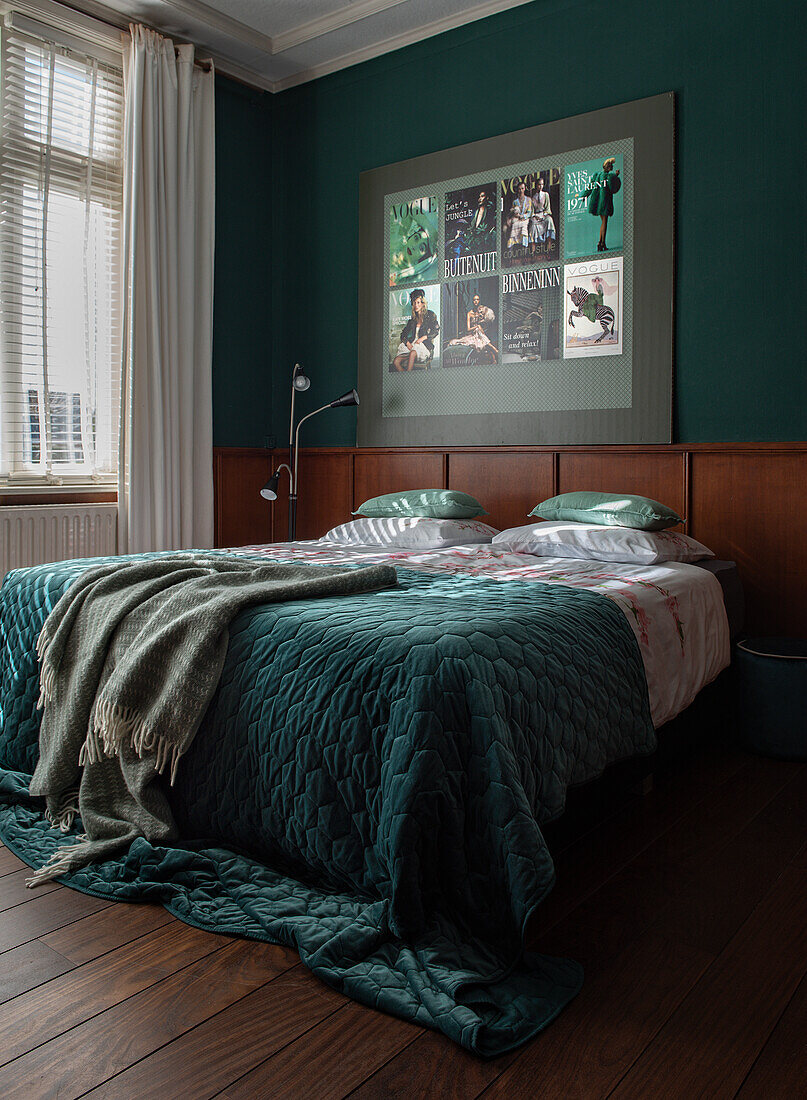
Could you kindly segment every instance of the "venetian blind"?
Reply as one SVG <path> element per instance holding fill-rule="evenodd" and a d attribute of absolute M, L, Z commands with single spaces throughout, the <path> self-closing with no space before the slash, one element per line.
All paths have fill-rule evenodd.
<path fill-rule="evenodd" d="M 0 46 L 0 122 L 0 480 L 7 485 L 116 480 L 120 394 L 121 330 L 121 264 L 123 89 L 121 66 L 82 52 L 81 43 L 58 43 L 19 25 L 4 26 Z"/>

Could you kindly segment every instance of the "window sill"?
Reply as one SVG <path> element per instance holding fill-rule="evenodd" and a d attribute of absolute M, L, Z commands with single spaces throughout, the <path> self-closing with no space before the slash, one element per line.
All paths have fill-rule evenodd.
<path fill-rule="evenodd" d="M 117 491 L 113 486 L 83 485 L 77 484 L 68 486 L 53 487 L 15 486 L 0 485 L 0 506 L 59 505 L 117 503 Z"/>

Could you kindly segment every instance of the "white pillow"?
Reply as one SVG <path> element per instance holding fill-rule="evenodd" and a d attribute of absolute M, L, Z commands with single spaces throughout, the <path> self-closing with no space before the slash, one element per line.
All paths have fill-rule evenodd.
<path fill-rule="evenodd" d="M 491 540 L 497 546 L 515 552 L 545 557 L 558 557 L 628 563 L 653 564 L 668 561 L 691 562 L 714 557 L 714 553 L 696 540 L 682 533 L 666 531 L 647 531 L 631 528 L 574 522 L 541 522 L 502 531 Z"/>
<path fill-rule="evenodd" d="M 327 533 L 322 540 L 346 545 L 385 546 L 403 548 L 432 549 L 465 544 L 489 543 L 497 530 L 475 519 L 436 519 L 424 517 L 406 517 L 372 518 L 363 517 L 338 526 Z"/>

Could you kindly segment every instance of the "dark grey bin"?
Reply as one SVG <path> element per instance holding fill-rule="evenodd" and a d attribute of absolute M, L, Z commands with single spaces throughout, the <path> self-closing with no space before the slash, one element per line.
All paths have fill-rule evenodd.
<path fill-rule="evenodd" d="M 750 750 L 763 755 L 792 760 L 807 760 L 807 640 L 788 638 L 749 638 L 735 646 L 734 673 L 737 690 L 737 718 L 741 739 Z"/>

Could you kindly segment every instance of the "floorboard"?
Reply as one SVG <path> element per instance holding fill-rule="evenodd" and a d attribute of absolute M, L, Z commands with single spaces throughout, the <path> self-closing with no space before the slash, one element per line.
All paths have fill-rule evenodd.
<path fill-rule="evenodd" d="M 433 1100 L 438 1097 L 442 1100 L 465 1100 L 478 1094 L 516 1060 L 518 1052 L 511 1053 L 492 1059 L 480 1059 L 435 1033 L 426 1032 L 399 1055 L 388 1062 L 350 1094 L 351 1100 Z"/>
<path fill-rule="evenodd" d="M 3 1003 L 48 981 L 52 978 L 60 975 L 73 968 L 73 964 L 57 952 L 48 947 L 39 939 L 8 951 L 0 959 L 0 1003 Z"/>
<path fill-rule="evenodd" d="M 484 1062 L 439 1035 L 351 1002 L 314 979 L 289 949 L 212 935 L 182 924 L 157 905 L 114 904 L 49 883 L 48 890 L 26 890 L 27 868 L 0 845 L 0 1095 L 121 1100 L 182 1095 L 183 1100 L 316 1097 L 320 1100 L 392 1100 L 548 1097 L 738 1096 L 744 1099 L 802 1095 L 807 1067 L 807 767 L 709 748 L 663 774 L 649 794 L 616 805 L 582 835 L 572 834 L 555 848 L 558 882 L 530 933 L 532 948 L 581 959 L 587 980 L 579 996 L 545 1032 L 516 1052 Z"/>
<path fill-rule="evenodd" d="M 240 940 L 227 944 L 48 1042 L 0 1070 L 0 1092 L 6 1100 L 16 1100 L 49 1092 L 63 1100 L 74 1100 L 86 1092 L 270 981 L 296 962 L 291 952 L 266 944 Z M 174 1095 L 195 1095 L 186 1092 L 182 1074 L 173 1078 Z M 150 1076 L 146 1095 L 155 1095 L 155 1081 Z M 229 1039 L 226 1029 L 220 1035 L 225 1044 Z M 217 937 L 205 937 L 214 942 Z"/>
<path fill-rule="evenodd" d="M 682 945 L 665 934 L 651 931 L 632 944 L 606 966 L 586 968 L 587 981 L 577 998 L 537 1041 L 484 1091 L 485 1100 L 529 1096 L 576 1098 L 606 1097 L 656 1034 L 713 960 L 709 954 Z M 604 1002 L 611 1006 L 607 1016 L 601 1011 Z M 664 958 L 666 964 L 659 968 L 658 960 Z"/>
<path fill-rule="evenodd" d="M 221 1100 L 253 1100 L 257 1097 L 268 1100 L 293 1096 L 302 1080 L 316 1081 L 316 1100 L 340 1100 L 364 1082 L 370 1072 L 381 1066 L 409 1045 L 422 1031 L 416 1026 L 355 1003 L 348 1003 L 327 1017 L 320 1025 L 291 1043 L 219 1094 Z M 334 1050 L 339 1050 L 339 1058 L 334 1058 Z"/>
<path fill-rule="evenodd" d="M 140 938 L 81 966 L 0 1006 L 0 1062 L 8 1062 L 137 993 L 185 966 L 221 949 L 229 941 L 184 925 L 178 925 Z"/>
<path fill-rule="evenodd" d="M 52 977 L 58 976 L 154 930 L 176 921 L 164 908 L 153 905 L 122 904 L 114 907 L 114 920 L 110 919 L 110 910 L 104 909 L 8 952 L 3 956 L 0 965 L 0 1003 L 34 989 Z"/>
<path fill-rule="evenodd" d="M 539 1041 L 521 1055 L 512 1069 L 495 1081 L 484 1097 L 510 1097 L 531 1086 L 544 1095 L 605 1096 L 616 1086 L 697 980 L 784 870 L 796 844 L 768 858 L 765 875 L 746 874 L 762 816 L 784 818 L 792 811 L 794 799 L 807 795 L 804 771 L 770 770 L 773 786 L 746 784 L 739 790 L 740 804 L 747 799 L 745 816 L 733 812 L 738 804 L 734 790 L 725 790 L 708 805 L 684 817 L 631 865 L 548 934 L 540 945 L 547 952 L 582 958 L 588 978 L 579 996 Z M 711 928 L 703 913 L 713 915 L 721 933 Z M 602 1003 L 611 1003 L 612 1011 L 606 1019 L 602 1014 Z M 750 823 L 743 825 L 761 802 L 761 808 Z M 770 792 L 784 781 L 778 792 L 769 802 Z"/>
<path fill-rule="evenodd" d="M 40 937 L 40 941 L 76 965 L 91 961 L 146 934 L 179 922 L 160 905 L 121 903 L 114 906 L 113 913 L 103 910 Z"/>
<path fill-rule="evenodd" d="M 707 1096 L 712 1100 L 734 1097 L 807 970 L 807 872 L 789 867 L 774 888 L 685 998 L 658 1035 L 611 1095 L 617 1098 L 666 1095 Z M 788 913 L 788 920 L 782 921 L 782 913 Z"/>
<path fill-rule="evenodd" d="M 2 967 L 2 953 L 63 927 L 90 914 L 110 907 L 110 902 L 62 887 L 58 890 L 43 894 L 31 891 L 32 897 L 23 905 L 18 905 L 2 914 L 0 918 L 0 967 Z"/>
<path fill-rule="evenodd" d="M 42 896 L 60 888 L 59 884 L 53 881 L 43 883 L 37 887 L 35 895 L 25 884 L 32 872 L 27 866 L 0 877 L 0 913 L 31 900 L 32 896 Z"/>
<path fill-rule="evenodd" d="M 290 971 L 211 1019 L 90 1094 L 93 1100 L 129 1100 L 136 1096 L 153 1095 L 157 1096 L 210 1097 L 219 1092 L 265 1059 L 306 1033 L 311 1032 L 324 1020 L 343 1006 L 344 999 L 315 979 L 299 964 Z M 306 1085 L 312 1081 L 310 1075 L 305 1076 Z"/>
<path fill-rule="evenodd" d="M 11 851 L 0 844 L 0 877 L 19 870 L 24 869 L 26 865 L 14 855 Z"/>
<path fill-rule="evenodd" d="M 745 1080 L 738 1094 L 741 1100 L 768 1100 L 773 1097 L 797 1097 L 804 1093 L 807 1062 L 807 977 L 805 977 L 789 1002 Z"/>

